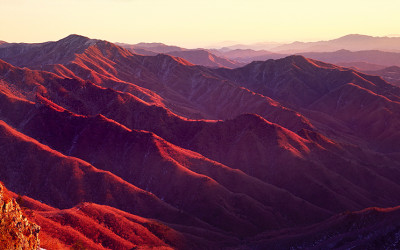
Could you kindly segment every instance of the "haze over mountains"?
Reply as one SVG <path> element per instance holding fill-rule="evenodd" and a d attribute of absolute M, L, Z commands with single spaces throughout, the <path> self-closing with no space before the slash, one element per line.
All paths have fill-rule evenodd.
<path fill-rule="evenodd" d="M 24 205 L 28 211 L 36 211 L 33 220 L 42 227 L 43 247 L 51 249 L 51 243 L 65 248 L 78 242 L 87 248 L 100 249 L 108 248 L 129 249 L 136 246 L 186 249 L 223 248 L 231 247 L 284 249 L 292 247 L 365 246 L 399 247 L 399 226 L 389 223 L 398 217 L 398 208 L 400 197 L 400 89 L 379 77 L 298 55 L 294 55 L 275 60 L 257 61 L 241 66 L 240 62 L 222 57 L 223 52 L 184 49 L 160 44 L 119 45 L 78 35 L 71 35 L 58 41 L 35 44 L 5 43 L 0 45 L 0 162 L 0 179 L 9 190 L 24 195 Z M 226 51 L 233 56 L 243 55 L 260 56 L 259 51 Z M 358 52 L 343 52 L 347 58 Z"/>
<path fill-rule="evenodd" d="M 400 52 L 400 44 L 399 46 L 400 37 L 376 37 L 358 34 L 350 34 L 345 36 L 330 40 L 311 42 L 301 42 L 297 41 L 292 43 L 259 43 L 247 45 L 236 45 L 223 47 L 224 50 L 248 49 L 257 50 L 267 50 L 280 53 L 291 53 L 291 54 L 303 52 L 332 52 L 343 49 L 352 51 L 369 50 L 379 50 L 393 52 Z"/>
<path fill-rule="evenodd" d="M 380 50 L 394 52 L 399 52 L 399 45 L 400 37 L 375 37 L 363 35 L 355 34 L 351 34 L 333 40 L 303 43 L 304 42 L 296 42 L 279 46 L 273 49 L 273 51 L 276 51 L 288 53 L 311 52 L 331 52 L 339 50 L 344 49 L 352 51 L 367 50 Z"/>
<path fill-rule="evenodd" d="M 233 68 L 245 65 L 244 64 L 236 61 L 230 60 L 224 57 L 220 57 L 214 54 L 207 50 L 203 49 L 187 49 L 175 46 L 171 46 L 160 43 L 141 43 L 133 45 L 127 44 L 118 43 L 116 44 L 129 50 L 134 53 L 149 56 L 153 56 L 161 53 L 170 55 L 180 57 L 194 64 L 199 65 L 210 67 L 220 67 Z"/>
<path fill-rule="evenodd" d="M 398 84 L 399 79 L 396 74 L 387 75 L 387 71 L 392 73 L 393 69 L 382 70 L 385 68 L 395 66 L 400 66 L 400 37 L 374 37 L 354 34 L 327 41 L 313 42 L 303 43 L 297 42 L 289 44 L 266 43 L 263 48 L 263 43 L 259 43 L 252 45 L 238 45 L 225 47 L 218 49 L 214 48 L 202 49 L 189 49 L 157 43 L 141 43 L 133 45 L 125 44 L 117 44 L 137 54 L 153 56 L 161 53 L 181 57 L 193 64 L 214 67 L 236 68 L 255 61 L 263 61 L 271 59 L 278 59 L 286 57 L 292 54 L 299 54 L 306 57 L 346 67 L 349 67 L 366 73 L 375 74 L 383 77 L 392 84 Z"/>

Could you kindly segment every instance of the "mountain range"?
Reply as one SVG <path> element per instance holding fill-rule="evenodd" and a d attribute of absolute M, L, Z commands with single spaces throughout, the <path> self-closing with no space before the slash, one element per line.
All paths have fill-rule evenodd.
<path fill-rule="evenodd" d="M 141 43 L 133 45 L 121 43 L 116 44 L 120 46 L 132 52 L 132 53 L 137 54 L 148 56 L 153 56 L 159 54 L 167 54 L 175 57 L 179 57 L 184 59 L 195 65 L 199 65 L 216 68 L 221 67 L 230 68 L 234 68 L 239 67 L 245 64 L 237 61 L 228 59 L 224 56 L 220 57 L 208 50 L 204 49 L 187 49 L 176 46 L 172 46 L 159 43 Z"/>
<path fill-rule="evenodd" d="M 162 53 L 182 58 L 193 64 L 216 68 L 218 67 L 231 68 L 238 68 L 254 61 L 263 61 L 271 59 L 280 59 L 288 56 L 294 53 L 305 56 L 305 57 L 355 69 L 370 74 L 379 75 L 392 84 L 398 84 L 398 77 L 392 73 L 386 74 L 393 71 L 392 66 L 400 66 L 400 50 L 398 47 L 398 38 L 394 37 L 374 37 L 362 35 L 349 35 L 333 40 L 309 43 L 295 43 L 283 45 L 279 45 L 275 43 L 275 47 L 270 47 L 270 43 L 263 49 L 261 42 L 254 47 L 250 46 L 240 45 L 220 48 L 198 49 L 189 49 L 158 43 L 141 43 L 132 45 L 119 43 L 117 44 L 137 54 L 152 56 Z M 279 47 L 287 47 L 300 46 L 299 48 L 286 51 L 282 51 Z M 382 69 L 390 68 L 386 70 Z"/>
<path fill-rule="evenodd" d="M 28 217 L 42 228 L 40 236 L 43 248 L 82 246 L 93 249 L 130 249 L 134 247 L 192 249 L 237 247 L 251 249 L 338 246 L 363 246 L 372 248 L 382 241 L 398 247 L 399 227 L 389 222 L 398 217 L 400 166 L 400 89 L 381 78 L 352 69 L 296 55 L 274 60 L 256 61 L 240 67 L 227 59 L 221 61 L 208 51 L 167 48 L 161 44 L 144 44 L 140 47 L 119 46 L 109 42 L 76 35 L 71 35 L 58 41 L 34 44 L 14 43 L 0 43 L 0 140 L 1 182 L 19 198 Z M 195 59 L 207 58 L 216 64 L 194 63 Z"/>

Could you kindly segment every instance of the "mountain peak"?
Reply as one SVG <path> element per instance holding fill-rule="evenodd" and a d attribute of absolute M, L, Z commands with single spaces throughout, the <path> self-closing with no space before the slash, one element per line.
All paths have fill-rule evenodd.
<path fill-rule="evenodd" d="M 346 35 L 336 39 L 337 40 L 352 40 L 350 41 L 357 40 L 361 40 L 373 38 L 374 37 L 366 35 L 358 34 L 350 34 Z"/>
<path fill-rule="evenodd" d="M 309 59 L 301 55 L 292 55 L 279 59 L 276 60 L 272 59 L 265 61 L 256 61 L 248 65 L 259 64 L 259 63 L 264 64 L 277 63 L 281 65 L 287 65 L 287 66 L 291 65 L 295 65 L 302 68 L 306 65 L 314 64 L 312 65 L 317 66 L 319 65 L 315 65 L 314 61 L 311 59 Z"/>
<path fill-rule="evenodd" d="M 305 63 L 303 62 L 308 62 L 308 59 L 305 57 L 301 55 L 291 55 L 289 56 L 288 56 L 282 59 L 283 60 L 291 61 L 296 62 L 300 62 Z"/>
<path fill-rule="evenodd" d="M 56 42 L 58 43 L 62 43 L 74 45 L 91 45 L 99 41 L 100 40 L 95 39 L 91 39 L 87 37 L 75 34 L 72 34 Z"/>
<path fill-rule="evenodd" d="M 60 40 L 79 40 L 77 39 L 82 40 L 89 40 L 89 38 L 88 37 L 76 34 L 71 34 L 66 37 Z"/>
<path fill-rule="evenodd" d="M 305 57 L 301 55 L 292 55 L 281 59 L 276 60 L 279 62 L 284 62 L 285 64 L 289 64 L 294 65 L 303 69 L 307 69 L 305 68 L 311 69 L 320 68 L 333 69 L 338 67 L 335 65 L 316 60 Z"/>
<path fill-rule="evenodd" d="M 193 66 L 193 64 L 186 60 L 180 57 L 178 57 L 166 54 L 160 53 L 155 56 L 155 58 L 159 58 L 157 59 L 165 61 L 169 63 L 170 62 L 178 62 L 176 63 L 184 65 L 189 66 Z"/>

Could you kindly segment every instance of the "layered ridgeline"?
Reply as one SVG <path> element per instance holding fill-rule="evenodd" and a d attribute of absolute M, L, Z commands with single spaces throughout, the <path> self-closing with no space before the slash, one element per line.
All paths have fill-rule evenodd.
<path fill-rule="evenodd" d="M 350 212 L 346 212 L 336 215 L 329 219 L 320 223 L 307 227 L 277 231 L 279 232 L 266 233 L 258 235 L 252 239 L 250 244 L 242 247 L 246 249 L 328 249 L 399 249 L 400 245 L 400 207 L 383 209 L 379 208 L 368 208 L 360 211 Z"/>
<path fill-rule="evenodd" d="M 236 68 L 244 65 L 243 63 L 232 60 L 224 56 L 219 56 L 213 53 L 214 51 L 203 49 L 187 49 L 175 46 L 171 46 L 160 43 L 148 43 L 130 44 L 118 43 L 116 44 L 136 54 L 144 55 L 149 56 L 154 56 L 158 54 L 165 54 L 182 58 L 188 61 L 193 64 L 216 68 L 218 67 L 231 68 Z"/>
<path fill-rule="evenodd" d="M 46 205 L 32 205 L 31 209 L 41 211 L 37 223 L 44 228 L 46 242 L 56 241 L 61 246 L 72 246 L 77 240 L 87 247 L 131 248 L 138 245 L 179 248 L 210 248 L 241 245 L 262 246 L 274 243 L 263 241 L 276 231 L 301 226 L 306 228 L 347 210 L 354 211 L 374 206 L 387 207 L 397 206 L 400 199 L 399 126 L 400 90 L 381 79 L 349 69 L 296 56 L 254 63 L 237 69 L 215 69 L 194 65 L 180 58 L 166 55 L 145 56 L 139 55 L 108 42 L 72 35 L 59 41 L 40 44 L 17 44 L 7 43 L 0 45 L 0 136 L 1 181 L 12 190 L 53 207 L 40 208 Z M 132 227 L 132 234 L 126 235 L 119 231 L 121 227 Z M 63 228 L 66 224 L 77 231 L 70 234 Z M 90 230 L 83 226 L 95 221 Z"/>

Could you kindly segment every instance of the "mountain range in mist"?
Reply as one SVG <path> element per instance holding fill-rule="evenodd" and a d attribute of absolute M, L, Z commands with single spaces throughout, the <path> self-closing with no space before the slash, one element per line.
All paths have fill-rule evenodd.
<path fill-rule="evenodd" d="M 267 50 L 280 53 L 291 53 L 289 54 L 307 52 L 332 52 L 343 49 L 352 51 L 369 50 L 379 50 L 391 52 L 400 52 L 400 44 L 399 46 L 400 37 L 394 36 L 375 37 L 366 35 L 356 34 L 350 34 L 335 39 L 312 42 L 304 42 L 298 41 L 290 43 L 277 43 L 271 42 L 248 44 L 239 44 L 221 47 L 222 50 L 234 50 L 238 49 Z M 217 46 L 216 46 L 210 48 L 218 48 Z"/>
<path fill-rule="evenodd" d="M 254 61 L 263 61 L 271 59 L 280 59 L 288 56 L 292 54 L 298 54 L 310 58 L 338 65 L 355 69 L 366 73 L 379 75 L 391 83 L 395 85 L 399 83 L 400 79 L 395 73 L 386 74 L 393 71 L 392 66 L 400 66 L 400 50 L 398 45 L 400 41 L 398 37 L 374 37 L 362 35 L 348 35 L 337 39 L 326 41 L 303 43 L 298 42 L 290 44 L 282 44 L 270 43 L 265 47 L 260 47 L 262 43 L 259 43 L 254 46 L 239 45 L 235 46 L 225 47 L 218 49 L 213 48 L 205 49 L 189 49 L 157 43 L 141 43 L 133 45 L 125 44 L 117 44 L 136 54 L 152 56 L 162 53 L 183 58 L 193 64 L 211 67 L 238 68 Z M 296 49 L 282 50 L 283 47 L 292 47 Z M 271 44 L 275 44 L 275 47 L 270 47 Z"/>

